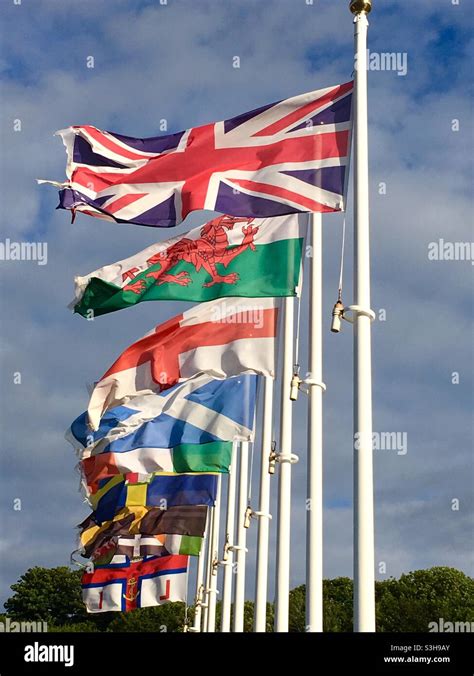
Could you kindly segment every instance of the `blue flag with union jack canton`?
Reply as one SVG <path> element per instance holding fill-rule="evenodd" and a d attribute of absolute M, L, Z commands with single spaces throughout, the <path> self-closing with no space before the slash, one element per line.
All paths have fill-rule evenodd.
<path fill-rule="evenodd" d="M 330 212 L 344 209 L 351 140 L 353 81 L 276 102 L 227 120 L 192 128 L 178 133 L 143 139 L 102 131 L 92 126 L 74 126 L 59 132 L 67 149 L 67 182 L 54 185 L 60 187 L 60 207 L 109 220 L 149 226 L 168 227 L 178 224 L 193 210 L 207 209 L 242 217 L 269 217 L 301 212 Z"/>

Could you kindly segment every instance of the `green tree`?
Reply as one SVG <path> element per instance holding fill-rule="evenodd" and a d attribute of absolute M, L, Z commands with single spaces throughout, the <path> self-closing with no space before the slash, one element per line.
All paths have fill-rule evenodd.
<path fill-rule="evenodd" d="M 165 605 L 134 610 L 127 613 L 114 613 L 115 616 L 108 626 L 107 631 L 114 632 L 153 632 L 157 633 L 178 632 L 183 632 L 185 613 L 185 607 L 184 603 L 170 603 Z"/>
<path fill-rule="evenodd" d="M 254 618 L 254 601 L 244 601 L 244 633 L 253 632 Z M 267 602 L 266 607 L 266 632 L 273 632 L 273 605 Z M 220 631 L 222 616 L 222 604 L 219 600 L 216 605 L 216 630 Z M 234 605 L 232 603 L 231 610 L 231 629 L 233 625 Z"/>
<path fill-rule="evenodd" d="M 338 578 L 325 580 L 323 582 L 323 601 L 324 615 L 323 619 L 324 631 L 329 632 L 353 632 L 353 584 L 352 579 L 345 577 Z"/>
<path fill-rule="evenodd" d="M 323 580 L 323 608 L 324 612 L 323 621 L 324 632 L 348 632 L 352 631 L 353 586 L 351 578 L 340 577 L 332 580 Z M 304 632 L 306 628 L 306 588 L 304 584 L 290 591 L 289 600 L 289 632 Z"/>
<path fill-rule="evenodd" d="M 377 630 L 384 632 L 425 632 L 429 630 L 429 624 L 442 618 L 446 621 L 474 621 L 474 579 L 455 569 L 447 567 L 434 567 L 426 570 L 417 570 L 401 576 L 399 580 L 393 578 L 376 584 Z"/>
<path fill-rule="evenodd" d="M 306 589 L 305 585 L 298 586 L 289 592 L 289 632 L 305 632 L 306 623 L 305 612 L 305 599 Z"/>
<path fill-rule="evenodd" d="M 56 632 L 80 631 L 147 632 L 163 633 L 183 631 L 185 612 L 184 603 L 177 603 L 136 610 L 129 613 L 110 613 L 87 614 L 81 598 L 80 572 L 63 567 L 49 569 L 36 567 L 29 570 L 11 587 L 14 593 L 5 603 L 8 616 L 15 621 L 43 621 L 48 623 L 48 630 Z M 383 632 L 426 632 L 429 628 L 429 623 L 443 618 L 445 622 L 474 622 L 474 579 L 457 570 L 446 567 L 435 567 L 428 570 L 419 570 L 394 578 L 376 582 L 376 602 L 377 630 Z M 324 619 L 324 632 L 352 632 L 353 583 L 351 579 L 341 577 L 323 581 Z M 290 610 L 289 627 L 291 632 L 305 632 L 305 586 L 301 585 L 290 592 L 289 603 Z M 246 600 L 244 608 L 244 632 L 252 632 L 254 617 L 254 603 Z M 274 605 L 267 603 L 267 632 L 273 631 Z M 216 627 L 221 627 L 221 603 L 217 602 Z M 191 626 L 195 612 L 192 607 L 188 609 L 188 621 Z M 0 622 L 7 618 L 0 615 Z"/>
<path fill-rule="evenodd" d="M 70 633 L 87 632 L 101 632 L 100 627 L 98 623 L 93 620 L 82 622 L 76 622 L 71 624 L 59 625 L 48 625 L 48 633 Z"/>
<path fill-rule="evenodd" d="M 103 613 L 91 616 L 86 610 L 82 600 L 80 579 L 82 572 L 63 566 L 54 568 L 35 567 L 27 570 L 11 588 L 14 593 L 4 604 L 8 616 L 14 621 L 43 621 L 48 623 L 48 631 L 66 631 L 65 626 L 70 627 L 72 631 L 97 631 L 105 628 L 114 617 L 114 613 Z"/>
<path fill-rule="evenodd" d="M 53 624 L 63 625 L 86 620 L 87 616 L 81 597 L 80 578 L 80 571 L 74 571 L 66 567 L 49 568 L 35 567 L 29 569 L 20 577 L 19 581 L 11 586 L 14 593 L 5 603 L 6 612 L 12 619 L 20 621 L 43 621 Z"/>

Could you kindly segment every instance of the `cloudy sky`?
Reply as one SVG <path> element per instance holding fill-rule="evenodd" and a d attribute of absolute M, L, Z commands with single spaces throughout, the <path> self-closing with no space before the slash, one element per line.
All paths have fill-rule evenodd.
<path fill-rule="evenodd" d="M 80 215 L 72 226 L 67 212 L 57 211 L 55 189 L 36 185 L 35 178 L 64 179 L 65 159 L 61 142 L 52 132 L 73 124 L 87 124 L 138 137 L 156 135 L 164 118 L 170 132 L 228 117 L 282 98 L 349 80 L 353 69 L 352 23 L 346 0 L 329 3 L 315 0 L 105 0 L 1 0 L 1 239 L 48 243 L 47 265 L 28 261 L 1 261 L 1 396 L 0 598 L 9 596 L 9 587 L 28 567 L 66 565 L 75 543 L 74 527 L 88 512 L 78 491 L 75 456 L 63 436 L 68 425 L 87 406 L 87 384 L 98 378 L 124 348 L 157 324 L 188 306 L 175 303 L 148 303 L 89 322 L 68 312 L 73 278 L 131 254 L 170 234 L 149 228 L 112 224 Z M 387 564 L 380 578 L 434 565 L 453 566 L 473 575 L 472 268 L 471 260 L 429 260 L 429 243 L 472 241 L 472 206 L 469 196 L 472 178 L 472 108 L 467 89 L 472 59 L 471 17 L 468 0 L 417 0 L 411 4 L 377 0 L 370 19 L 370 50 L 375 53 L 397 52 L 401 69 L 370 72 L 370 173 L 373 307 L 384 320 L 373 323 L 374 430 L 407 434 L 407 452 L 375 450 L 376 561 Z M 324 220 L 324 378 L 328 388 L 324 401 L 325 577 L 352 575 L 352 334 L 348 323 L 339 336 L 329 333 L 330 312 L 336 299 L 342 216 L 329 214 Z M 306 402 L 302 395 L 295 408 L 294 449 L 302 459 L 294 469 L 291 586 L 304 582 Z M 351 304 L 351 200 L 350 196 L 344 301 Z M 307 296 L 303 296 L 301 368 L 307 364 Z M 251 529 L 247 597 L 253 593 L 255 523 Z M 176 232 L 204 222 L 206 214 L 193 214 Z M 234 56 L 240 56 L 240 68 L 233 68 Z M 268 596 L 273 599 L 273 569 Z M 92 55 L 95 68 L 86 67 Z"/>

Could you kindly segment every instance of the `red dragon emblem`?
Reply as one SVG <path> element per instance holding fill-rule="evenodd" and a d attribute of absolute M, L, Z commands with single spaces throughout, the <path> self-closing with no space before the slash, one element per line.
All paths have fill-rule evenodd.
<path fill-rule="evenodd" d="M 186 238 L 181 239 L 166 250 L 153 255 L 147 262 L 149 266 L 160 264 L 160 269 L 148 273 L 145 277 L 153 277 L 158 285 L 170 283 L 186 286 L 190 284 L 192 280 L 188 272 L 184 271 L 175 274 L 171 273 L 172 268 L 182 261 L 191 263 L 198 272 L 202 267 L 209 274 L 211 279 L 202 286 L 210 287 L 218 283 L 235 284 L 239 279 L 238 273 L 220 274 L 217 269 L 217 264 L 222 264 L 226 268 L 228 264 L 247 249 L 255 250 L 254 238 L 259 229 L 250 225 L 254 218 L 240 218 L 224 215 L 212 220 L 202 227 L 199 239 L 193 240 Z M 246 222 L 248 226 L 242 226 L 243 239 L 239 245 L 229 248 L 227 230 L 232 230 L 235 223 Z M 147 286 L 145 280 L 141 279 L 124 286 L 122 291 L 131 291 L 138 294 L 142 293 Z M 123 280 L 134 278 L 138 269 L 132 268 L 121 275 Z"/>

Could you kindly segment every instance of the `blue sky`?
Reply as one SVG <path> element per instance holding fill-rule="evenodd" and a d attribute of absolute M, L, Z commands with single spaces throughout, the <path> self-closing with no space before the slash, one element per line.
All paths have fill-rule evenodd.
<path fill-rule="evenodd" d="M 274 100 L 349 80 L 353 67 L 351 17 L 345 0 L 309 5 L 303 0 L 172 0 L 165 4 L 127 0 L 84 0 L 74 3 L 51 0 L 2 0 L 1 104 L 1 240 L 48 242 L 48 265 L 0 260 L 2 397 L 0 459 L 1 480 L 0 597 L 7 598 L 10 585 L 31 565 L 65 565 L 75 544 L 74 526 L 87 512 L 78 489 L 74 455 L 62 434 L 87 403 L 86 385 L 101 375 L 124 347 L 187 305 L 151 302 L 89 322 L 68 312 L 73 277 L 124 257 L 170 235 L 169 231 L 111 224 L 80 216 L 72 226 L 67 213 L 55 211 L 57 199 L 54 189 L 36 185 L 35 178 L 64 179 L 65 158 L 60 140 L 51 136 L 56 129 L 85 123 L 138 137 L 157 134 L 160 119 L 167 119 L 169 132 L 238 114 Z M 433 565 L 451 565 L 473 575 L 472 526 L 473 509 L 472 346 L 472 262 L 428 260 L 428 244 L 434 241 L 467 242 L 472 240 L 472 103 L 468 86 L 472 57 L 472 11 L 467 0 L 416 0 L 405 14 L 399 4 L 374 0 L 369 39 L 370 51 L 407 53 L 407 75 L 391 71 L 369 72 L 373 308 L 386 310 L 386 319 L 373 324 L 374 430 L 407 433 L 409 452 L 375 451 L 376 562 L 386 562 L 386 576 Z M 352 575 L 352 337 L 349 324 L 338 337 L 329 333 L 330 313 L 336 298 L 342 217 L 329 214 L 324 220 L 324 378 L 328 386 L 324 412 L 325 464 L 325 576 Z M 292 527 L 292 586 L 304 582 L 305 461 L 294 467 Z M 304 460 L 306 403 L 302 395 L 295 407 L 294 449 Z M 350 198 L 344 299 L 351 304 L 351 202 Z M 251 530 L 247 597 L 253 594 L 255 524 Z M 302 370 L 306 368 L 306 294 L 302 306 Z M 176 231 L 181 232 L 204 221 L 204 214 L 193 214 Z M 232 56 L 240 56 L 241 68 L 232 68 Z M 87 56 L 94 56 L 94 69 L 86 68 Z M 459 372 L 459 384 L 452 384 L 452 372 Z M 14 384 L 14 373 L 20 372 L 22 384 Z M 21 131 L 14 131 L 14 120 L 21 120 Z M 452 131 L 452 120 L 459 120 L 459 131 Z M 273 599 L 273 570 L 268 595 Z M 22 510 L 12 509 L 18 497 Z"/>

